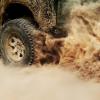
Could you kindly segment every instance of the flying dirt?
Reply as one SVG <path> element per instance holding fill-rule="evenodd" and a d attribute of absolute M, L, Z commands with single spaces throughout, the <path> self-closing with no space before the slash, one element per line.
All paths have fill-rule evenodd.
<path fill-rule="evenodd" d="M 39 33 L 35 35 L 36 42 L 35 49 L 35 61 L 34 65 L 28 66 L 22 66 L 16 67 L 12 65 L 8 65 L 8 66 L 3 64 L 2 59 L 0 62 L 0 99 L 3 100 L 57 100 L 100 100 L 100 5 L 99 0 L 97 2 L 93 3 L 88 1 L 88 3 L 81 2 L 81 0 L 77 1 L 77 0 L 76 1 L 75 5 L 70 8 L 70 14 L 68 15 L 65 14 L 66 18 L 66 24 L 65 22 L 64 27 L 68 33 L 68 37 L 57 38 L 53 37 L 49 34 L 41 34 Z M 67 13 L 68 14 L 66 6 L 71 4 L 67 3 L 64 9 Z M 45 49 L 43 44 L 43 43 L 45 43 Z M 69 0 L 70 3 L 71 0 Z M 71 5 L 73 1 L 72 0 Z"/>
<path fill-rule="evenodd" d="M 99 81 L 100 73 L 99 75 L 100 67 L 100 32 L 100 12 L 99 14 L 100 8 L 98 4 L 91 4 L 87 6 L 83 6 L 78 9 L 79 7 L 74 8 L 71 13 L 70 21 L 69 28 L 69 36 L 64 42 L 64 48 L 62 49 L 63 53 L 63 56 L 61 53 L 61 64 L 65 64 L 65 67 L 67 63 L 69 64 L 73 64 L 73 65 L 72 69 L 77 70 L 81 73 L 82 77 L 89 79 L 94 78 L 98 78 Z"/>

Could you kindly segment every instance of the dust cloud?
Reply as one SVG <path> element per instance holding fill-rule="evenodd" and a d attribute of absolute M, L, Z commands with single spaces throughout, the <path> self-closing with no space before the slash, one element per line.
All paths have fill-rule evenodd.
<path fill-rule="evenodd" d="M 70 13 L 70 18 L 69 22 L 64 26 L 67 27 L 68 31 L 68 36 L 64 41 L 64 45 L 61 49 L 60 60 L 60 64 L 66 66 L 64 67 L 68 67 L 65 65 L 72 65 L 71 70 L 75 70 L 79 71 L 80 75 L 86 79 L 88 80 L 89 79 L 96 78 L 94 79 L 100 80 L 100 46 L 100 3 L 89 3 L 91 4 L 80 5 L 73 7 Z"/>
<path fill-rule="evenodd" d="M 0 64 L 0 99 L 3 100 L 99 100 L 100 98 L 100 94 L 99 96 L 100 90 L 100 84 L 92 82 L 86 82 L 81 80 L 77 78 L 76 73 L 69 72 L 62 69 L 57 66 L 53 68 L 52 66 L 45 66 L 40 68 L 36 68 L 34 65 L 33 67 L 21 68 L 10 67 L 4 66 L 1 62 Z"/>
<path fill-rule="evenodd" d="M 87 5 L 82 3 L 81 0 L 76 0 L 79 5 L 70 8 L 71 10 L 69 20 L 66 24 L 65 27 L 67 29 L 68 33 L 68 37 L 60 40 L 63 41 L 63 46 L 62 46 L 56 50 L 61 51 L 57 53 L 57 54 L 59 58 L 59 65 L 49 64 L 51 65 L 44 65 L 40 67 L 32 66 L 24 67 L 4 66 L 1 61 L 0 64 L 0 100 L 100 100 L 100 83 L 96 82 L 95 80 L 96 78 L 100 80 L 100 7 L 99 3 L 92 3 Z M 50 37 L 49 36 L 46 42 L 49 48 L 54 46 L 56 47 L 53 42 L 60 41 L 54 39 Z M 64 8 L 64 12 L 68 9 Z M 93 0 L 87 0 L 88 2 Z M 68 0 L 69 2 L 72 0 Z M 49 45 L 52 43 L 53 45 Z M 82 78 L 80 77 L 84 77 L 84 79 Z M 69 3 L 66 4 L 70 5 Z M 79 4 L 81 3 L 82 5 Z"/>

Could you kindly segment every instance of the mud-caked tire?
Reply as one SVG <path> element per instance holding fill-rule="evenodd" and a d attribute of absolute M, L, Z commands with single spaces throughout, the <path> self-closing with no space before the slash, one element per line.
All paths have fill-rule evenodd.
<path fill-rule="evenodd" d="M 21 65 L 31 65 L 34 61 L 34 38 L 33 36 L 35 28 L 34 27 L 28 20 L 22 19 L 16 19 L 9 21 L 3 25 L 3 27 L 0 34 L 0 42 L 1 54 L 1 58 L 2 58 L 4 63 L 6 64 Z"/>

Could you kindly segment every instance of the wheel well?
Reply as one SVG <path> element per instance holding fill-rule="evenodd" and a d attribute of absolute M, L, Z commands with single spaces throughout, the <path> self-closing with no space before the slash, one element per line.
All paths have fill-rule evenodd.
<path fill-rule="evenodd" d="M 22 4 L 16 3 L 11 3 L 13 4 L 9 4 L 5 9 L 5 11 L 3 15 L 3 19 L 2 24 L 3 24 L 8 21 L 13 19 L 20 18 L 25 18 L 31 21 L 32 23 L 37 25 L 38 26 L 37 22 L 36 22 L 32 13 L 30 9 L 26 6 Z"/>

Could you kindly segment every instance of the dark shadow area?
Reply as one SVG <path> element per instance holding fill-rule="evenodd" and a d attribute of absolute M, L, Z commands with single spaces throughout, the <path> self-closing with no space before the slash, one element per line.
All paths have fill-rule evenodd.
<path fill-rule="evenodd" d="M 37 25 L 38 25 L 34 19 L 33 15 L 29 8 L 22 4 L 16 3 L 11 3 L 13 4 L 9 4 L 6 8 L 3 16 L 3 20 L 2 24 L 3 24 L 8 21 L 13 19 L 20 18 L 24 18 L 29 20 L 33 23 Z"/>

